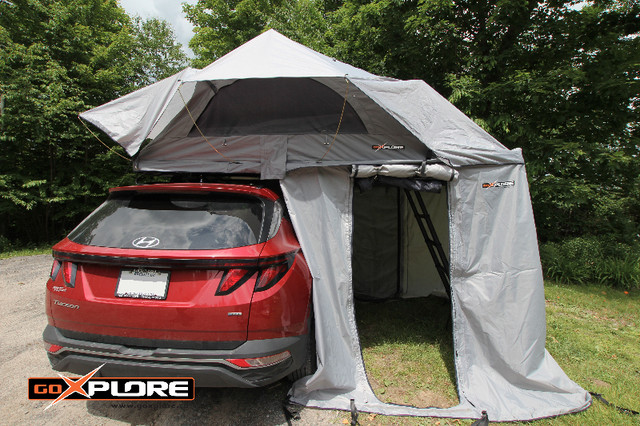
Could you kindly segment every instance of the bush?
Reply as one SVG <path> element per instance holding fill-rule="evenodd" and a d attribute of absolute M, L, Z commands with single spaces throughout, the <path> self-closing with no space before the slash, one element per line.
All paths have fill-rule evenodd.
<path fill-rule="evenodd" d="M 0 235 L 0 253 L 4 253 L 12 250 L 14 248 L 13 247 L 10 240 L 3 235 Z"/>
<path fill-rule="evenodd" d="M 540 248 L 540 255 L 545 277 L 563 283 L 574 283 L 583 284 L 591 282 L 624 289 L 640 289 L 640 246 L 618 243 L 613 238 L 603 237 L 578 237 L 559 242 L 550 242 L 542 244 Z"/>

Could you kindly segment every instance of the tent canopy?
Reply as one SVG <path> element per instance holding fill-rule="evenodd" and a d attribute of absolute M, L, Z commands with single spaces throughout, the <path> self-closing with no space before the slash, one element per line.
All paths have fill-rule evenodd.
<path fill-rule="evenodd" d="M 591 404 L 590 395 L 566 376 L 545 348 L 545 309 L 541 267 L 526 174 L 521 153 L 503 146 L 422 81 L 402 81 L 376 76 L 308 49 L 271 29 L 201 70 L 189 69 L 80 115 L 101 129 L 134 157 L 134 168 L 141 171 L 260 174 L 261 179 L 279 179 L 293 224 L 313 276 L 313 297 L 319 367 L 315 374 L 297 381 L 289 393 L 295 402 L 321 408 L 349 409 L 352 399 L 359 410 L 384 414 L 478 418 L 485 409 L 492 421 L 528 420 L 584 410 Z M 393 176 L 399 179 L 438 179 L 446 184 L 444 196 L 429 201 L 438 211 L 434 218 L 448 248 L 456 374 L 460 405 L 445 409 L 408 407 L 382 403 L 375 397 L 366 377 L 354 315 L 353 271 L 368 269 L 351 261 L 367 251 L 366 243 L 353 243 L 353 236 L 374 232 L 383 215 L 399 225 L 377 239 L 388 245 L 401 233 L 408 243 L 397 250 L 412 250 L 411 229 L 402 226 L 403 211 L 390 209 L 354 234 L 354 220 L 392 196 L 382 191 L 354 203 L 353 187 L 356 177 Z M 402 293 L 424 295 L 438 279 L 430 268 L 408 266 Z M 385 282 L 382 273 L 359 287 L 369 293 L 391 294 L 398 290 Z M 407 264 L 421 263 L 416 256 L 407 256 Z"/>
<path fill-rule="evenodd" d="M 402 81 L 380 77 L 325 56 L 288 39 L 271 29 L 201 70 L 188 68 L 173 76 L 82 114 L 82 118 L 99 127 L 134 156 L 136 170 L 237 173 L 260 173 L 262 178 L 283 178 L 287 171 L 303 167 L 367 164 L 410 164 L 435 159 L 453 166 L 485 164 L 523 163 L 520 151 L 507 149 L 422 81 Z"/>

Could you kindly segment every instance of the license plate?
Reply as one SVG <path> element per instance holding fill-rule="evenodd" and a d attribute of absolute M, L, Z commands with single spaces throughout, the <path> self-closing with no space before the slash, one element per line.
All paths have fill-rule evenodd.
<path fill-rule="evenodd" d="M 166 299 L 168 289 L 169 277 L 169 272 L 150 269 L 146 269 L 138 268 L 139 269 L 122 270 L 120 276 L 116 290 L 115 297 L 131 298 L 152 299 L 162 300 Z"/>

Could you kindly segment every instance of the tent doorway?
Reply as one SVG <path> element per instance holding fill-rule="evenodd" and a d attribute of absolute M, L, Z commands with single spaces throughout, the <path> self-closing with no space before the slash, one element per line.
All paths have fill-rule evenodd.
<path fill-rule="evenodd" d="M 451 308 L 448 295 L 448 269 L 444 281 L 441 273 L 443 268 L 439 252 L 445 255 L 444 263 L 448 265 L 449 238 L 447 196 L 445 188 L 439 193 L 407 190 L 396 186 L 376 185 L 355 185 L 353 199 L 353 287 L 356 300 L 356 317 L 367 377 L 375 394 L 381 401 L 420 407 L 436 407 L 443 408 L 458 405 L 450 318 Z M 421 220 L 431 242 L 429 249 L 420 226 Z M 426 209 L 429 218 L 417 217 L 415 213 L 422 214 L 422 208 Z"/>
<path fill-rule="evenodd" d="M 367 300 L 383 300 L 393 298 L 404 298 L 425 297 L 433 294 L 447 297 L 447 289 L 441 276 L 442 268 L 437 249 L 433 246 L 436 260 L 428 248 L 418 220 L 415 215 L 405 189 L 394 186 L 378 185 L 363 190 L 361 185 L 355 185 L 353 199 L 353 287 L 356 298 Z M 448 263 L 449 243 L 449 228 L 446 186 L 440 192 L 408 191 L 415 201 L 418 195 L 428 213 L 437 240 L 445 257 L 444 261 Z"/>

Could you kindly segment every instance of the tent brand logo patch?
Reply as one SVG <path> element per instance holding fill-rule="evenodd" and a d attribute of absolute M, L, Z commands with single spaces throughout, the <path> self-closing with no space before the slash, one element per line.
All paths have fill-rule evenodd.
<path fill-rule="evenodd" d="M 515 186 L 515 181 L 504 181 L 500 182 L 496 181 L 497 182 L 489 183 L 484 183 L 482 184 L 482 188 L 500 188 L 511 187 Z"/>
<path fill-rule="evenodd" d="M 123 400 L 152 401 L 165 400 L 178 401 L 193 400 L 195 396 L 195 379 L 186 377 L 173 378 L 109 377 L 93 377 L 102 366 L 100 366 L 83 377 L 77 378 L 70 378 L 60 374 L 60 378 L 48 377 L 28 378 L 28 399 L 33 400 L 53 400 L 45 409 L 52 407 L 64 399 L 75 400 Z"/>
<path fill-rule="evenodd" d="M 385 143 L 386 144 L 378 145 L 372 145 L 372 149 L 376 151 L 385 150 L 404 150 L 406 146 L 402 145 L 389 145 Z"/>

